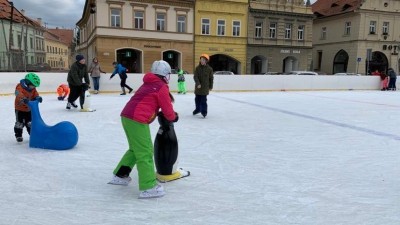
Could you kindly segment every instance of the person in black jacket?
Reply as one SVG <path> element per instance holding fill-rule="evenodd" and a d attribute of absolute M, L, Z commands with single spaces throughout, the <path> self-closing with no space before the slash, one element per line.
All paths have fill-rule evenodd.
<path fill-rule="evenodd" d="M 396 91 L 396 85 L 397 75 L 395 71 L 391 68 L 389 68 L 388 71 L 389 80 L 389 84 L 388 89 L 394 91 Z"/>
<path fill-rule="evenodd" d="M 78 54 L 76 57 L 76 62 L 72 64 L 72 65 L 69 72 L 68 73 L 67 81 L 70 88 L 70 94 L 68 98 L 68 102 L 66 108 L 67 109 L 71 109 L 71 105 L 72 106 L 77 109 L 77 105 L 75 103 L 75 102 L 79 97 L 80 99 L 80 105 L 82 110 L 84 102 L 85 98 L 85 94 L 84 96 L 85 91 L 89 89 L 90 87 L 90 82 L 87 70 L 86 61 L 83 55 Z M 82 82 L 82 79 L 84 79 L 85 83 Z"/>

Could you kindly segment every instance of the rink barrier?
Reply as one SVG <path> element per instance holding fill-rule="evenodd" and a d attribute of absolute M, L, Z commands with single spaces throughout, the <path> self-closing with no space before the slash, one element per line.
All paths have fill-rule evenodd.
<path fill-rule="evenodd" d="M 268 91 L 316 91 L 339 90 L 380 90 L 380 78 L 377 76 L 344 76 L 322 75 L 317 76 L 293 75 L 216 75 L 214 78 L 214 84 L 213 91 L 241 92 Z M 67 73 L 55 73 L 47 72 L 45 73 L 37 73 L 41 79 L 41 84 L 38 90 L 41 94 L 50 93 L 55 93 L 58 86 L 63 83 L 67 83 Z M 14 93 L 15 87 L 27 73 L 0 73 L 0 95 L 9 95 Z M 109 78 L 111 74 L 101 74 L 100 85 L 100 93 L 111 93 L 120 92 L 120 78 L 117 76 L 110 80 Z M 136 91 L 142 83 L 143 74 L 135 74 L 128 74 L 127 84 Z M 194 88 L 193 74 L 186 74 L 186 86 L 188 92 L 193 92 Z M 177 92 L 177 75 L 172 73 L 169 85 L 171 92 Z M 93 91 L 93 84 L 91 88 Z"/>

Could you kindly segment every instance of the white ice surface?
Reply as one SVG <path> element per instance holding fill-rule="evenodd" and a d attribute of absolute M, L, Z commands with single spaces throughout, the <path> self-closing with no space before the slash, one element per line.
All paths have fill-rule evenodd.
<path fill-rule="evenodd" d="M 346 91 L 342 92 L 267 92 L 245 93 L 211 93 L 208 98 L 209 114 L 206 119 L 192 115 L 194 103 L 194 94 L 176 95 L 175 110 L 180 113 L 180 120 L 175 126 L 179 142 L 179 166 L 191 171 L 191 177 L 165 184 L 166 195 L 161 199 L 139 200 L 136 168 L 132 171 L 133 182 L 128 186 L 116 186 L 107 184 L 115 167 L 127 148 L 127 142 L 120 123 L 120 112 L 131 95 L 106 94 L 92 95 L 92 108 L 97 108 L 96 112 L 86 113 L 65 109 L 66 102 L 58 102 L 55 95 L 44 95 L 44 102 L 39 105 L 43 119 L 49 126 L 65 120 L 75 124 L 79 132 L 79 143 L 74 149 L 66 151 L 54 151 L 29 148 L 29 137 L 24 129 L 24 140 L 22 144 L 15 141 L 13 127 L 15 122 L 12 96 L 0 96 L 0 117 L 2 121 L 0 128 L 0 172 L 1 176 L 0 193 L 0 224 L 29 225 L 115 224 L 190 225 L 304 224 L 387 225 L 400 224 L 400 92 L 361 91 L 357 92 Z M 153 139 L 158 127 L 158 122 L 151 124 Z"/>

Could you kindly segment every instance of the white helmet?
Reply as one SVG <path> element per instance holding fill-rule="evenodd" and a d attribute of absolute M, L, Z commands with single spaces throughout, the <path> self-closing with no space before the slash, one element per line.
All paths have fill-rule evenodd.
<path fill-rule="evenodd" d="M 151 68 L 151 71 L 154 75 L 155 74 L 166 77 L 167 76 L 171 73 L 171 68 L 169 64 L 165 61 L 161 60 L 157 61 L 154 61 Z"/>

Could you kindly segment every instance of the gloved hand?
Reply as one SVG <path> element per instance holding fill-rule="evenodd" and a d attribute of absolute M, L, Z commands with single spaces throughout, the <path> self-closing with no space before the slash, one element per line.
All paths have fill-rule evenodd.
<path fill-rule="evenodd" d="M 173 121 L 173 122 L 177 122 L 179 120 L 179 116 L 177 112 L 175 112 L 176 117 Z"/>
<path fill-rule="evenodd" d="M 82 84 L 82 89 L 85 91 L 89 89 L 90 88 L 89 84 L 85 83 Z"/>
<path fill-rule="evenodd" d="M 26 104 L 28 104 L 30 100 L 27 98 L 23 98 L 21 101 Z"/>
<path fill-rule="evenodd" d="M 41 96 L 38 96 L 34 99 L 36 100 L 40 103 L 42 103 L 43 100 Z"/>

